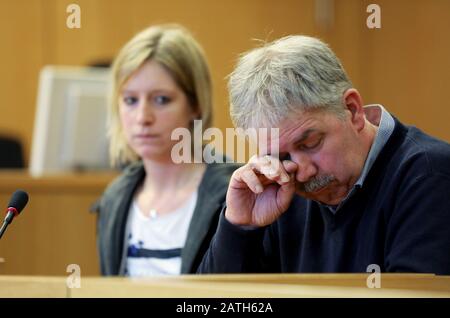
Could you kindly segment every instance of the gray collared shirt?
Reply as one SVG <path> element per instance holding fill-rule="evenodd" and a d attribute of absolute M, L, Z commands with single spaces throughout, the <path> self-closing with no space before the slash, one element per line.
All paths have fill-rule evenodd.
<path fill-rule="evenodd" d="M 348 200 L 354 193 L 356 189 L 362 187 L 367 176 L 375 161 L 394 130 L 395 123 L 393 118 L 385 108 L 381 105 L 377 104 L 369 105 L 364 107 L 365 109 L 374 108 L 379 108 L 381 111 L 381 117 L 375 139 L 371 147 L 364 165 L 360 176 L 344 200 L 337 206 L 333 206 L 325 205 L 334 214 L 337 212 L 344 202 Z"/>

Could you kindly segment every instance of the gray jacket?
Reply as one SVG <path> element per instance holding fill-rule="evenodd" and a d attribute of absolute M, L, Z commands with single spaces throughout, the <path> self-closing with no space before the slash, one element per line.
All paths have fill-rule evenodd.
<path fill-rule="evenodd" d="M 141 161 L 128 166 L 121 175 L 109 185 L 101 197 L 94 206 L 93 210 L 98 213 L 97 226 L 97 245 L 99 254 L 101 271 L 102 275 L 124 275 L 127 253 L 126 243 L 127 231 L 126 225 L 130 206 L 134 193 L 145 177 L 145 171 Z M 195 273 L 197 268 L 209 246 L 210 241 L 216 229 L 221 208 L 224 203 L 230 177 L 233 172 L 238 166 L 234 164 L 214 164 L 208 164 L 198 189 L 198 198 L 189 228 L 185 245 L 182 251 L 181 273 Z"/>

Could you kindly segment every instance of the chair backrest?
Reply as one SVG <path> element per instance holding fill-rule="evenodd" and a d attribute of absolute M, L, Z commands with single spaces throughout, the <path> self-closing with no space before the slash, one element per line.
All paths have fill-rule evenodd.
<path fill-rule="evenodd" d="M 24 168 L 24 158 L 21 144 L 18 140 L 8 137 L 0 136 L 0 168 Z"/>

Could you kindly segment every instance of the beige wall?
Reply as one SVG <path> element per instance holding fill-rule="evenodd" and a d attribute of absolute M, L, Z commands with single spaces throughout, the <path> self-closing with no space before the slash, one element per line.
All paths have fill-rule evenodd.
<path fill-rule="evenodd" d="M 366 27 L 367 5 L 374 1 L 342 0 L 334 2 L 334 24 L 327 30 L 317 25 L 314 12 L 316 0 L 287 0 L 279 1 L 257 0 L 222 0 L 218 1 L 200 0 L 127 0 L 0 0 L 0 66 L 2 73 L 0 80 L 0 133 L 18 136 L 24 142 L 27 159 L 30 152 L 34 119 L 38 72 L 44 64 L 84 65 L 94 61 L 113 57 L 121 46 L 137 31 L 151 24 L 165 22 L 179 22 L 192 30 L 206 50 L 213 74 L 215 99 L 215 125 L 221 129 L 232 126 L 229 119 L 225 77 L 232 70 L 237 54 L 253 47 L 255 43 L 252 39 L 273 39 L 287 34 L 300 33 L 319 36 L 328 41 L 341 58 L 355 85 L 363 94 L 366 103 L 380 102 L 404 121 L 419 126 L 428 132 L 446 140 L 450 141 L 450 128 L 446 123 L 450 113 L 446 101 L 450 83 L 448 72 L 450 68 L 450 2 L 445 0 L 418 0 L 376 1 L 382 8 L 382 29 L 370 30 Z M 69 29 L 65 26 L 67 5 L 74 2 L 81 6 L 82 29 Z"/>
<path fill-rule="evenodd" d="M 444 139 L 450 142 L 450 127 L 448 123 L 450 116 L 450 109 L 448 105 L 448 93 L 450 89 L 450 1 L 444 0 L 420 1 L 388 1 L 382 0 L 377 2 L 383 9 L 382 17 L 383 23 L 381 30 L 373 32 L 367 29 L 362 30 L 364 45 L 361 49 L 364 62 L 359 69 L 363 73 L 361 84 L 362 89 L 365 94 L 365 101 L 369 103 L 378 102 L 385 104 L 389 110 L 405 122 L 419 127 L 427 132 Z"/>

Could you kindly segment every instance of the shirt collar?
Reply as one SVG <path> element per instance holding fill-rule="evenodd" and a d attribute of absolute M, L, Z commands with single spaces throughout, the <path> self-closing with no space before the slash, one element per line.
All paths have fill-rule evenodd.
<path fill-rule="evenodd" d="M 381 111 L 381 118 L 379 122 L 377 133 L 373 143 L 371 147 L 366 160 L 361 174 L 354 186 L 361 187 L 363 184 L 370 170 L 378 156 L 394 130 L 395 122 L 393 118 L 389 113 L 382 105 L 377 105 L 375 104 L 364 107 L 365 111 L 370 111 L 374 109 Z M 377 123 L 372 122 L 373 125 Z"/>

